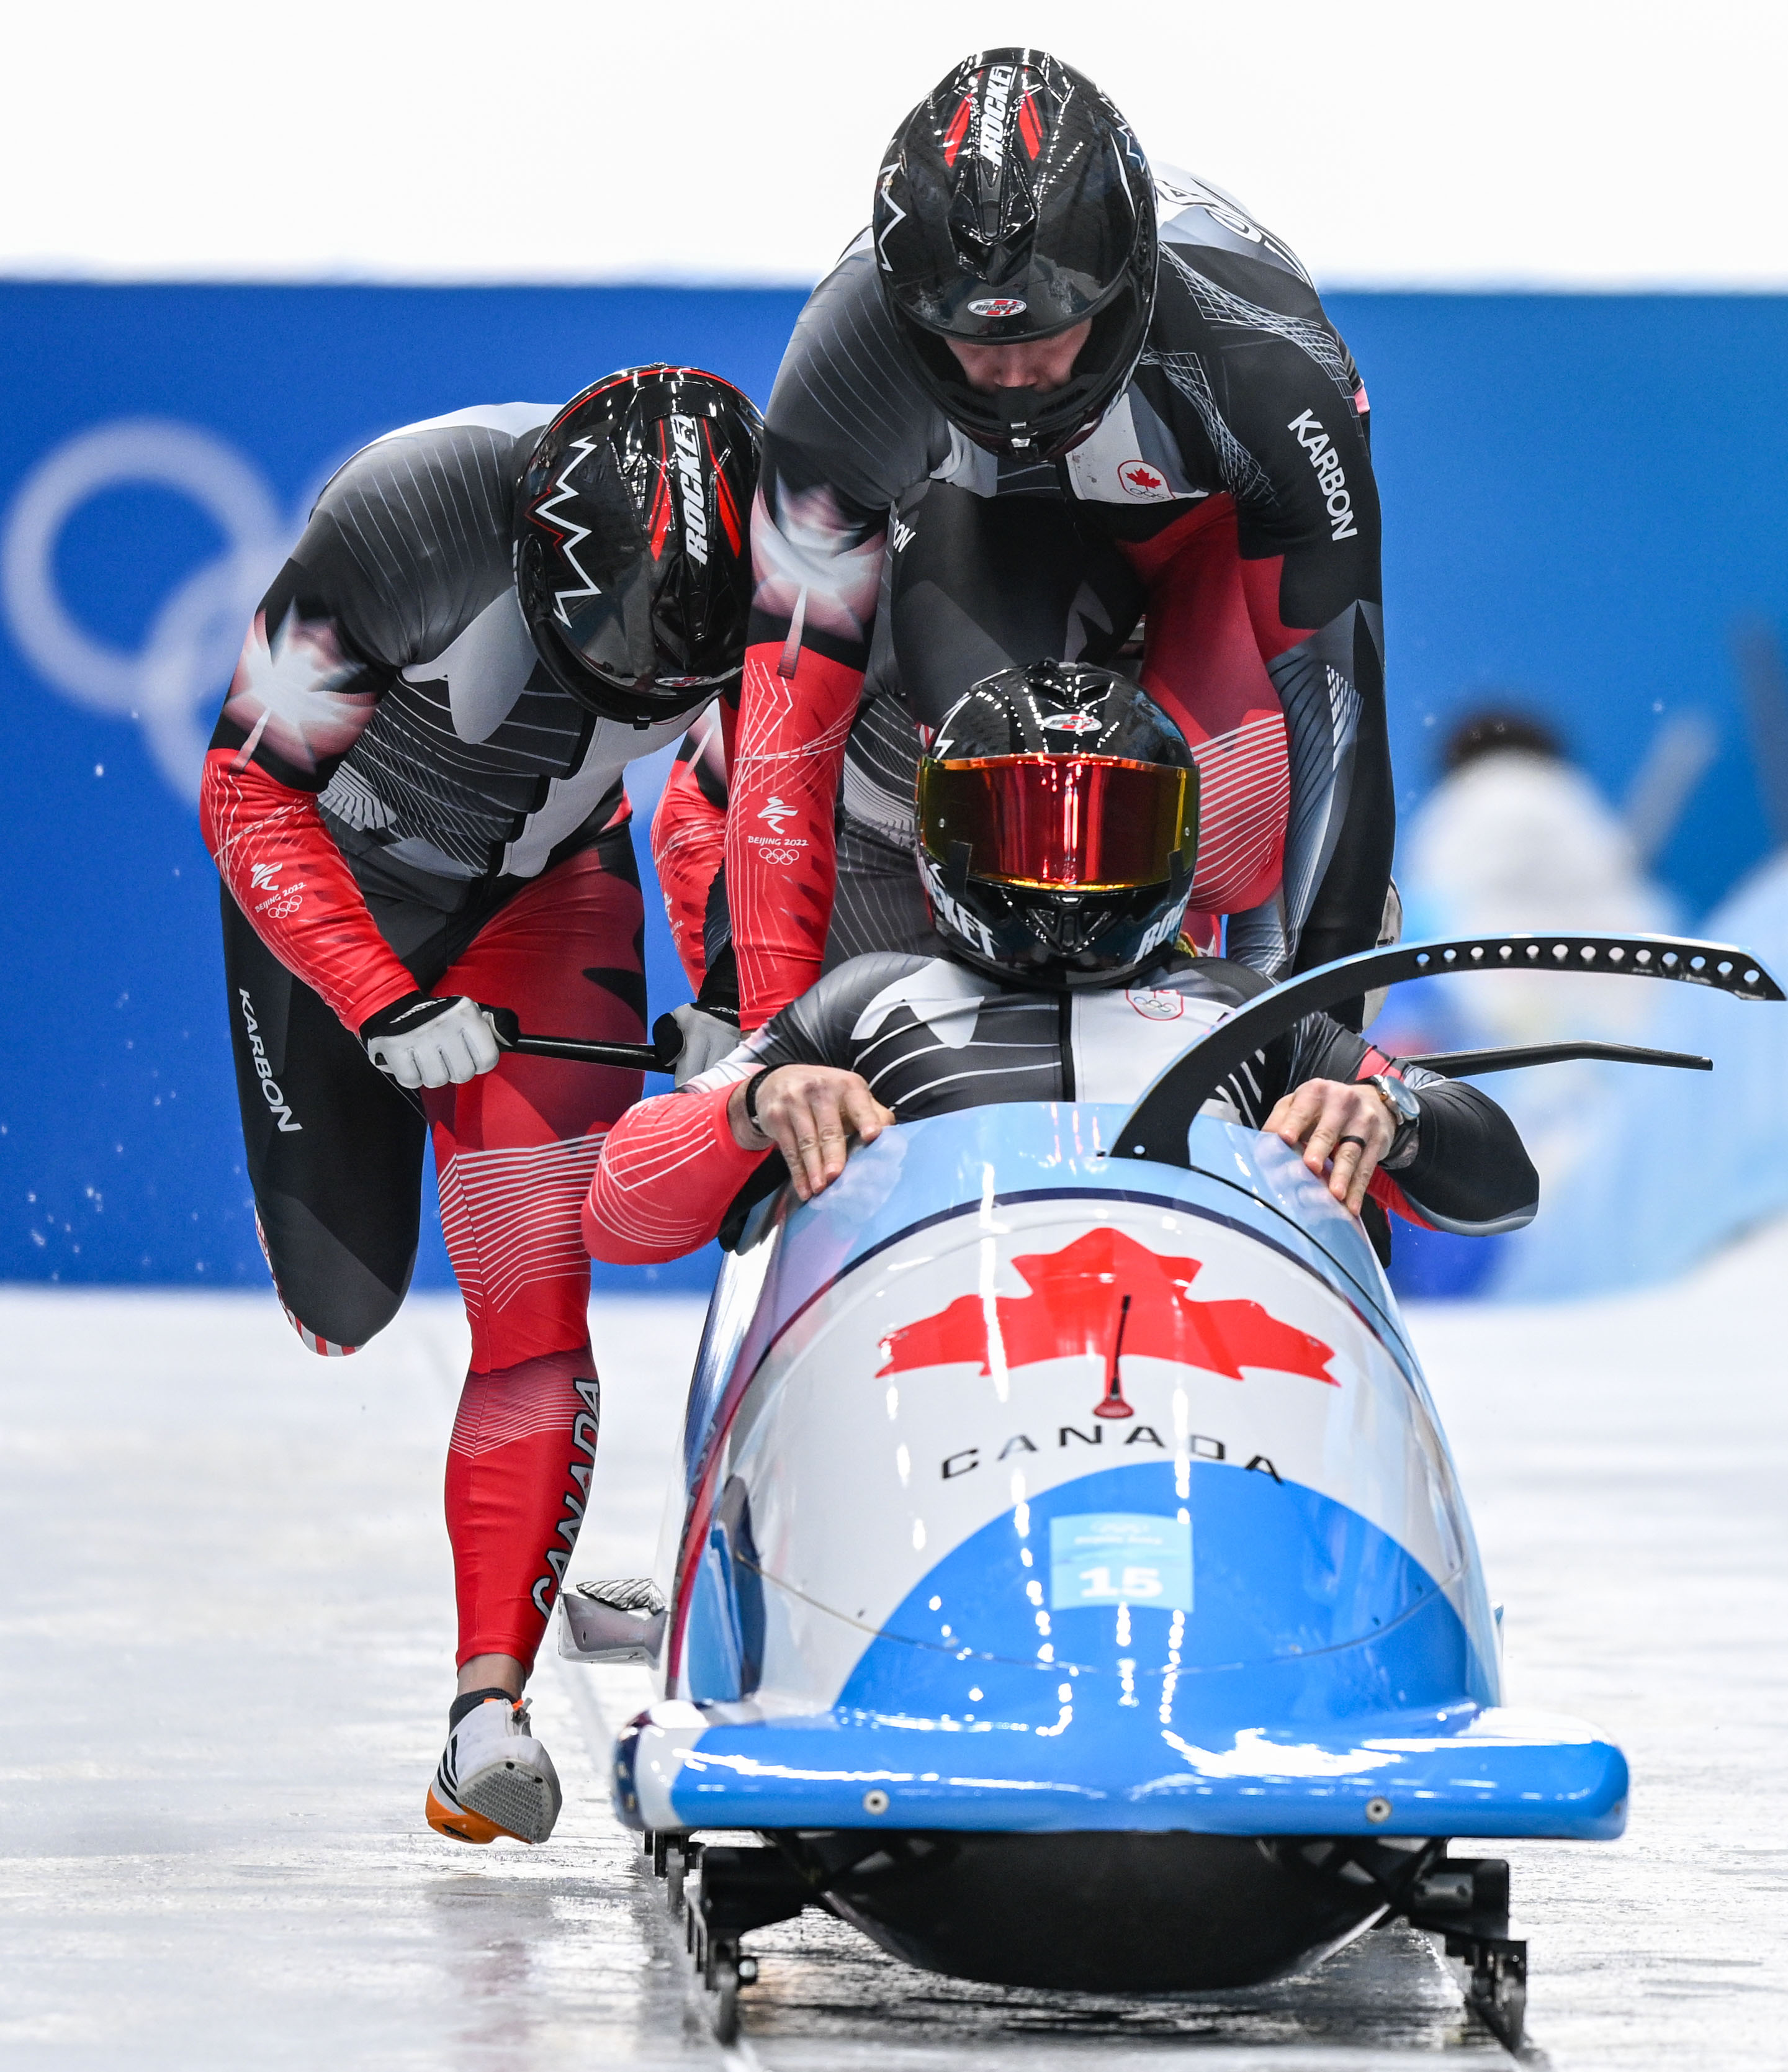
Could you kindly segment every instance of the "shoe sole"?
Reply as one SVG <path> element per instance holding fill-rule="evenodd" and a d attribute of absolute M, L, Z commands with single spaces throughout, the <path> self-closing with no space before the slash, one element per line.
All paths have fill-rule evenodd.
<path fill-rule="evenodd" d="M 482 1815 L 444 1803 L 431 1786 L 425 1802 L 425 1815 L 429 1827 L 444 1836 L 469 1844 L 487 1844 L 507 1832 Z"/>
<path fill-rule="evenodd" d="M 532 1845 L 549 1840 L 557 1815 L 551 1790 L 545 1778 L 525 1766 L 507 1760 L 489 1766 L 456 1790 L 457 1808 L 443 1803 L 432 1787 L 429 1794 L 428 1815 L 430 1824 L 462 1840 L 485 1844 L 502 1835 Z"/>

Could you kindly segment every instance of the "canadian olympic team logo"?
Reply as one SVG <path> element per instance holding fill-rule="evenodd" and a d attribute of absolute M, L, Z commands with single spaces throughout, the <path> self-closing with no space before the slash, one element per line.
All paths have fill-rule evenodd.
<path fill-rule="evenodd" d="M 245 629 L 299 528 L 284 516 L 261 471 L 234 446 L 199 426 L 175 421 L 140 417 L 101 424 L 55 448 L 26 478 L 11 503 L 0 541 L 0 591 L 13 640 L 46 682 L 86 709 L 138 722 L 157 766 L 172 787 L 194 801 L 216 706 L 236 661 Z M 67 527 L 86 503 L 111 491 L 140 484 L 175 492 L 199 508 L 224 536 L 223 552 L 185 578 L 166 597 L 134 652 L 99 637 L 72 611 L 57 578 L 57 560 Z"/>
<path fill-rule="evenodd" d="M 1151 989 L 1127 990 L 1126 998 L 1133 1010 L 1145 1019 L 1161 1022 L 1181 1019 L 1186 1012 L 1183 996 L 1169 990 Z"/>
<path fill-rule="evenodd" d="M 1122 462 L 1117 471 L 1120 483 L 1128 495 L 1140 500 L 1152 501 L 1171 500 L 1174 492 L 1160 470 L 1138 458 Z"/>

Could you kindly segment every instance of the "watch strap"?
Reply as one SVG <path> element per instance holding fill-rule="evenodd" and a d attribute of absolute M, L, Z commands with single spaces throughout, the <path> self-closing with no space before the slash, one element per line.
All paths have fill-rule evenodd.
<path fill-rule="evenodd" d="M 759 1070 L 753 1074 L 746 1084 L 742 1105 L 746 1116 L 754 1130 L 767 1141 L 772 1141 L 759 1120 L 757 1110 L 757 1103 L 762 1081 L 767 1075 L 767 1071 Z"/>
<path fill-rule="evenodd" d="M 1392 1141 L 1379 1164 L 1387 1171 L 1404 1163 L 1413 1153 L 1420 1122 L 1420 1105 L 1415 1090 L 1385 1074 L 1374 1074 L 1367 1080 L 1392 1114 L 1395 1126 Z"/>

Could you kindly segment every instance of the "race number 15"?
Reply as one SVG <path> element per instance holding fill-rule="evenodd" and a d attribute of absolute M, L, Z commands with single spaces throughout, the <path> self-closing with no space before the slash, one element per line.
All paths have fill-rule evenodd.
<path fill-rule="evenodd" d="M 1050 1606 L 1054 1610 L 1124 1604 L 1190 1613 L 1193 1605 L 1192 1534 L 1189 1511 L 1183 1507 L 1165 1514 L 1100 1513 L 1058 1517 L 1050 1521 Z"/>

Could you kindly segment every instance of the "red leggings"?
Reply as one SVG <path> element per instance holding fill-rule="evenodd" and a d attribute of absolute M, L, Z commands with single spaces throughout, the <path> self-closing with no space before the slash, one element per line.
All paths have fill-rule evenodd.
<path fill-rule="evenodd" d="M 423 1096 L 435 1152 L 443 1232 L 472 1330 L 471 1361 L 450 1443 L 445 1490 L 460 1614 L 458 1659 L 495 1652 L 531 1663 L 565 1570 L 588 1493 L 599 1420 L 598 1387 L 588 1332 L 589 1264 L 579 1215 L 609 1126 L 641 1093 L 640 1075 L 565 1062 L 507 1056 L 487 1075 Z M 553 869 L 499 911 L 431 989 L 511 1008 L 531 1032 L 614 1041 L 642 1040 L 641 898 L 635 884 L 602 870 L 594 851 L 586 851 Z"/>

